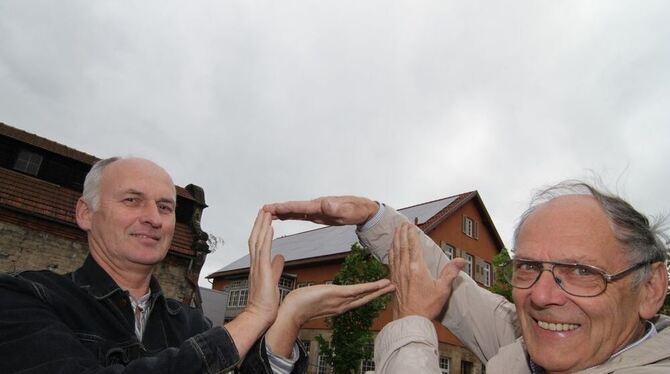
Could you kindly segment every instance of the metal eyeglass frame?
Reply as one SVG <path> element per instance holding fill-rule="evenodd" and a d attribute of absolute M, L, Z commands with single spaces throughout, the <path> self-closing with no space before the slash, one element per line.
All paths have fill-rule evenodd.
<path fill-rule="evenodd" d="M 663 260 L 653 259 L 637 263 L 628 268 L 614 274 L 610 274 L 598 267 L 590 265 L 575 263 L 552 261 L 543 261 L 524 259 L 511 259 L 500 266 L 504 269 L 515 262 L 538 264 L 542 265 L 542 270 L 538 272 L 537 277 L 526 287 L 521 287 L 513 285 L 511 279 L 507 279 L 508 277 L 504 276 L 512 287 L 520 289 L 529 289 L 535 285 L 544 271 L 549 271 L 556 284 L 565 292 L 573 296 L 580 297 L 595 297 L 600 295 L 606 291 L 608 284 L 624 277 L 634 271 L 642 267 L 647 266 L 656 262 L 660 262 Z M 570 266 L 578 268 L 586 268 L 593 271 L 601 276 L 604 281 L 604 286 L 601 291 L 593 295 L 580 295 L 567 291 L 562 284 L 561 279 L 556 277 L 554 270 L 555 265 L 559 265 Z M 545 264 L 552 265 L 550 268 L 545 267 Z M 513 272 L 510 276 L 514 273 L 512 269 L 509 270 Z"/>

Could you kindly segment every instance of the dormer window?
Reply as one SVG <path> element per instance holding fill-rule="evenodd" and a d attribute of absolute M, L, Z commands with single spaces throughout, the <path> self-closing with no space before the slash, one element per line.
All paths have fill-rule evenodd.
<path fill-rule="evenodd" d="M 14 169 L 28 174 L 36 176 L 38 173 L 43 159 L 42 155 L 24 149 L 20 151 L 14 165 Z"/>

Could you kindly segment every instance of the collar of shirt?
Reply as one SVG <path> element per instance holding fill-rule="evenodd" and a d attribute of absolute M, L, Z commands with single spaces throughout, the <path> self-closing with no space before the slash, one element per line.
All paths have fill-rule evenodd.
<path fill-rule="evenodd" d="M 148 293 L 136 300 L 133 296 L 129 295 L 131 306 L 135 316 L 135 333 L 139 341 L 142 341 L 143 334 L 145 325 L 149 314 L 150 307 L 149 302 L 151 298 L 151 290 L 149 290 Z"/>

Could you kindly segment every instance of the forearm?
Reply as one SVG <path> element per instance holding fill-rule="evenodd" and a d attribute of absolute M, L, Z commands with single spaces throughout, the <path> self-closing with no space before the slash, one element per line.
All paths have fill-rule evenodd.
<path fill-rule="evenodd" d="M 298 337 L 300 326 L 296 324 L 291 315 L 282 311 L 281 307 L 278 316 L 274 323 L 268 330 L 266 334 L 266 340 L 273 353 L 276 355 L 284 357 L 291 357 L 295 343 Z"/>
<path fill-rule="evenodd" d="M 437 336 L 432 322 L 425 318 L 417 316 L 410 316 L 391 322 L 385 326 L 375 339 L 375 366 L 378 373 L 391 374 L 419 373 L 436 374 L 442 373 L 439 367 L 438 343 Z"/>
<path fill-rule="evenodd" d="M 244 357 L 257 340 L 264 334 L 267 328 L 267 324 L 263 321 L 251 314 L 245 311 L 243 311 L 234 319 L 226 324 L 225 328 L 230 335 L 239 353 L 240 357 Z"/>

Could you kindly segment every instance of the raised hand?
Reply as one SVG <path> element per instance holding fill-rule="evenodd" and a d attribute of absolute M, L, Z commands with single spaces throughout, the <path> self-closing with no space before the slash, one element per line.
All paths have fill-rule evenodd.
<path fill-rule="evenodd" d="M 277 256 L 270 262 L 272 240 L 273 236 L 272 219 L 270 214 L 260 209 L 248 241 L 250 260 L 249 287 L 248 299 L 245 312 L 251 313 L 261 320 L 265 321 L 268 327 L 273 323 L 276 317 L 279 305 L 279 294 L 278 283 L 283 267 L 284 260 L 282 256 Z"/>
<path fill-rule="evenodd" d="M 248 301 L 245 310 L 232 321 L 225 325 L 232 338 L 241 357 L 244 357 L 253 344 L 268 328 L 276 320 L 279 304 L 279 297 L 278 282 L 283 268 L 284 260 L 283 256 L 277 256 L 270 262 L 273 232 L 271 214 L 260 209 L 249 238 L 249 243 L 250 264 Z"/>
<path fill-rule="evenodd" d="M 394 317 L 399 318 L 411 315 L 418 315 L 432 320 L 438 316 L 444 307 L 451 293 L 452 287 L 452 282 L 464 265 L 464 261 L 460 259 L 454 259 L 446 265 L 437 279 L 433 278 L 423 258 L 423 253 L 417 227 L 408 223 L 404 223 L 395 229 L 393 244 L 389 254 L 389 263 L 391 270 L 391 278 L 396 287 L 394 306 Z"/>
<path fill-rule="evenodd" d="M 378 297 L 394 290 L 394 286 L 387 278 L 373 282 L 351 285 L 318 285 L 300 288 L 290 292 L 281 305 L 277 319 L 267 333 L 266 337 L 273 353 L 288 357 L 291 351 L 299 330 L 304 323 L 310 320 L 341 314 L 351 309 L 361 306 Z"/>
<path fill-rule="evenodd" d="M 311 221 L 318 224 L 335 225 L 353 225 L 362 224 L 374 216 L 379 207 L 377 203 L 366 198 L 351 196 L 339 196 L 335 197 L 321 197 L 316 199 L 305 201 L 293 201 L 264 205 L 263 210 L 272 214 L 273 218 L 277 218 L 283 220 L 300 220 Z"/>

